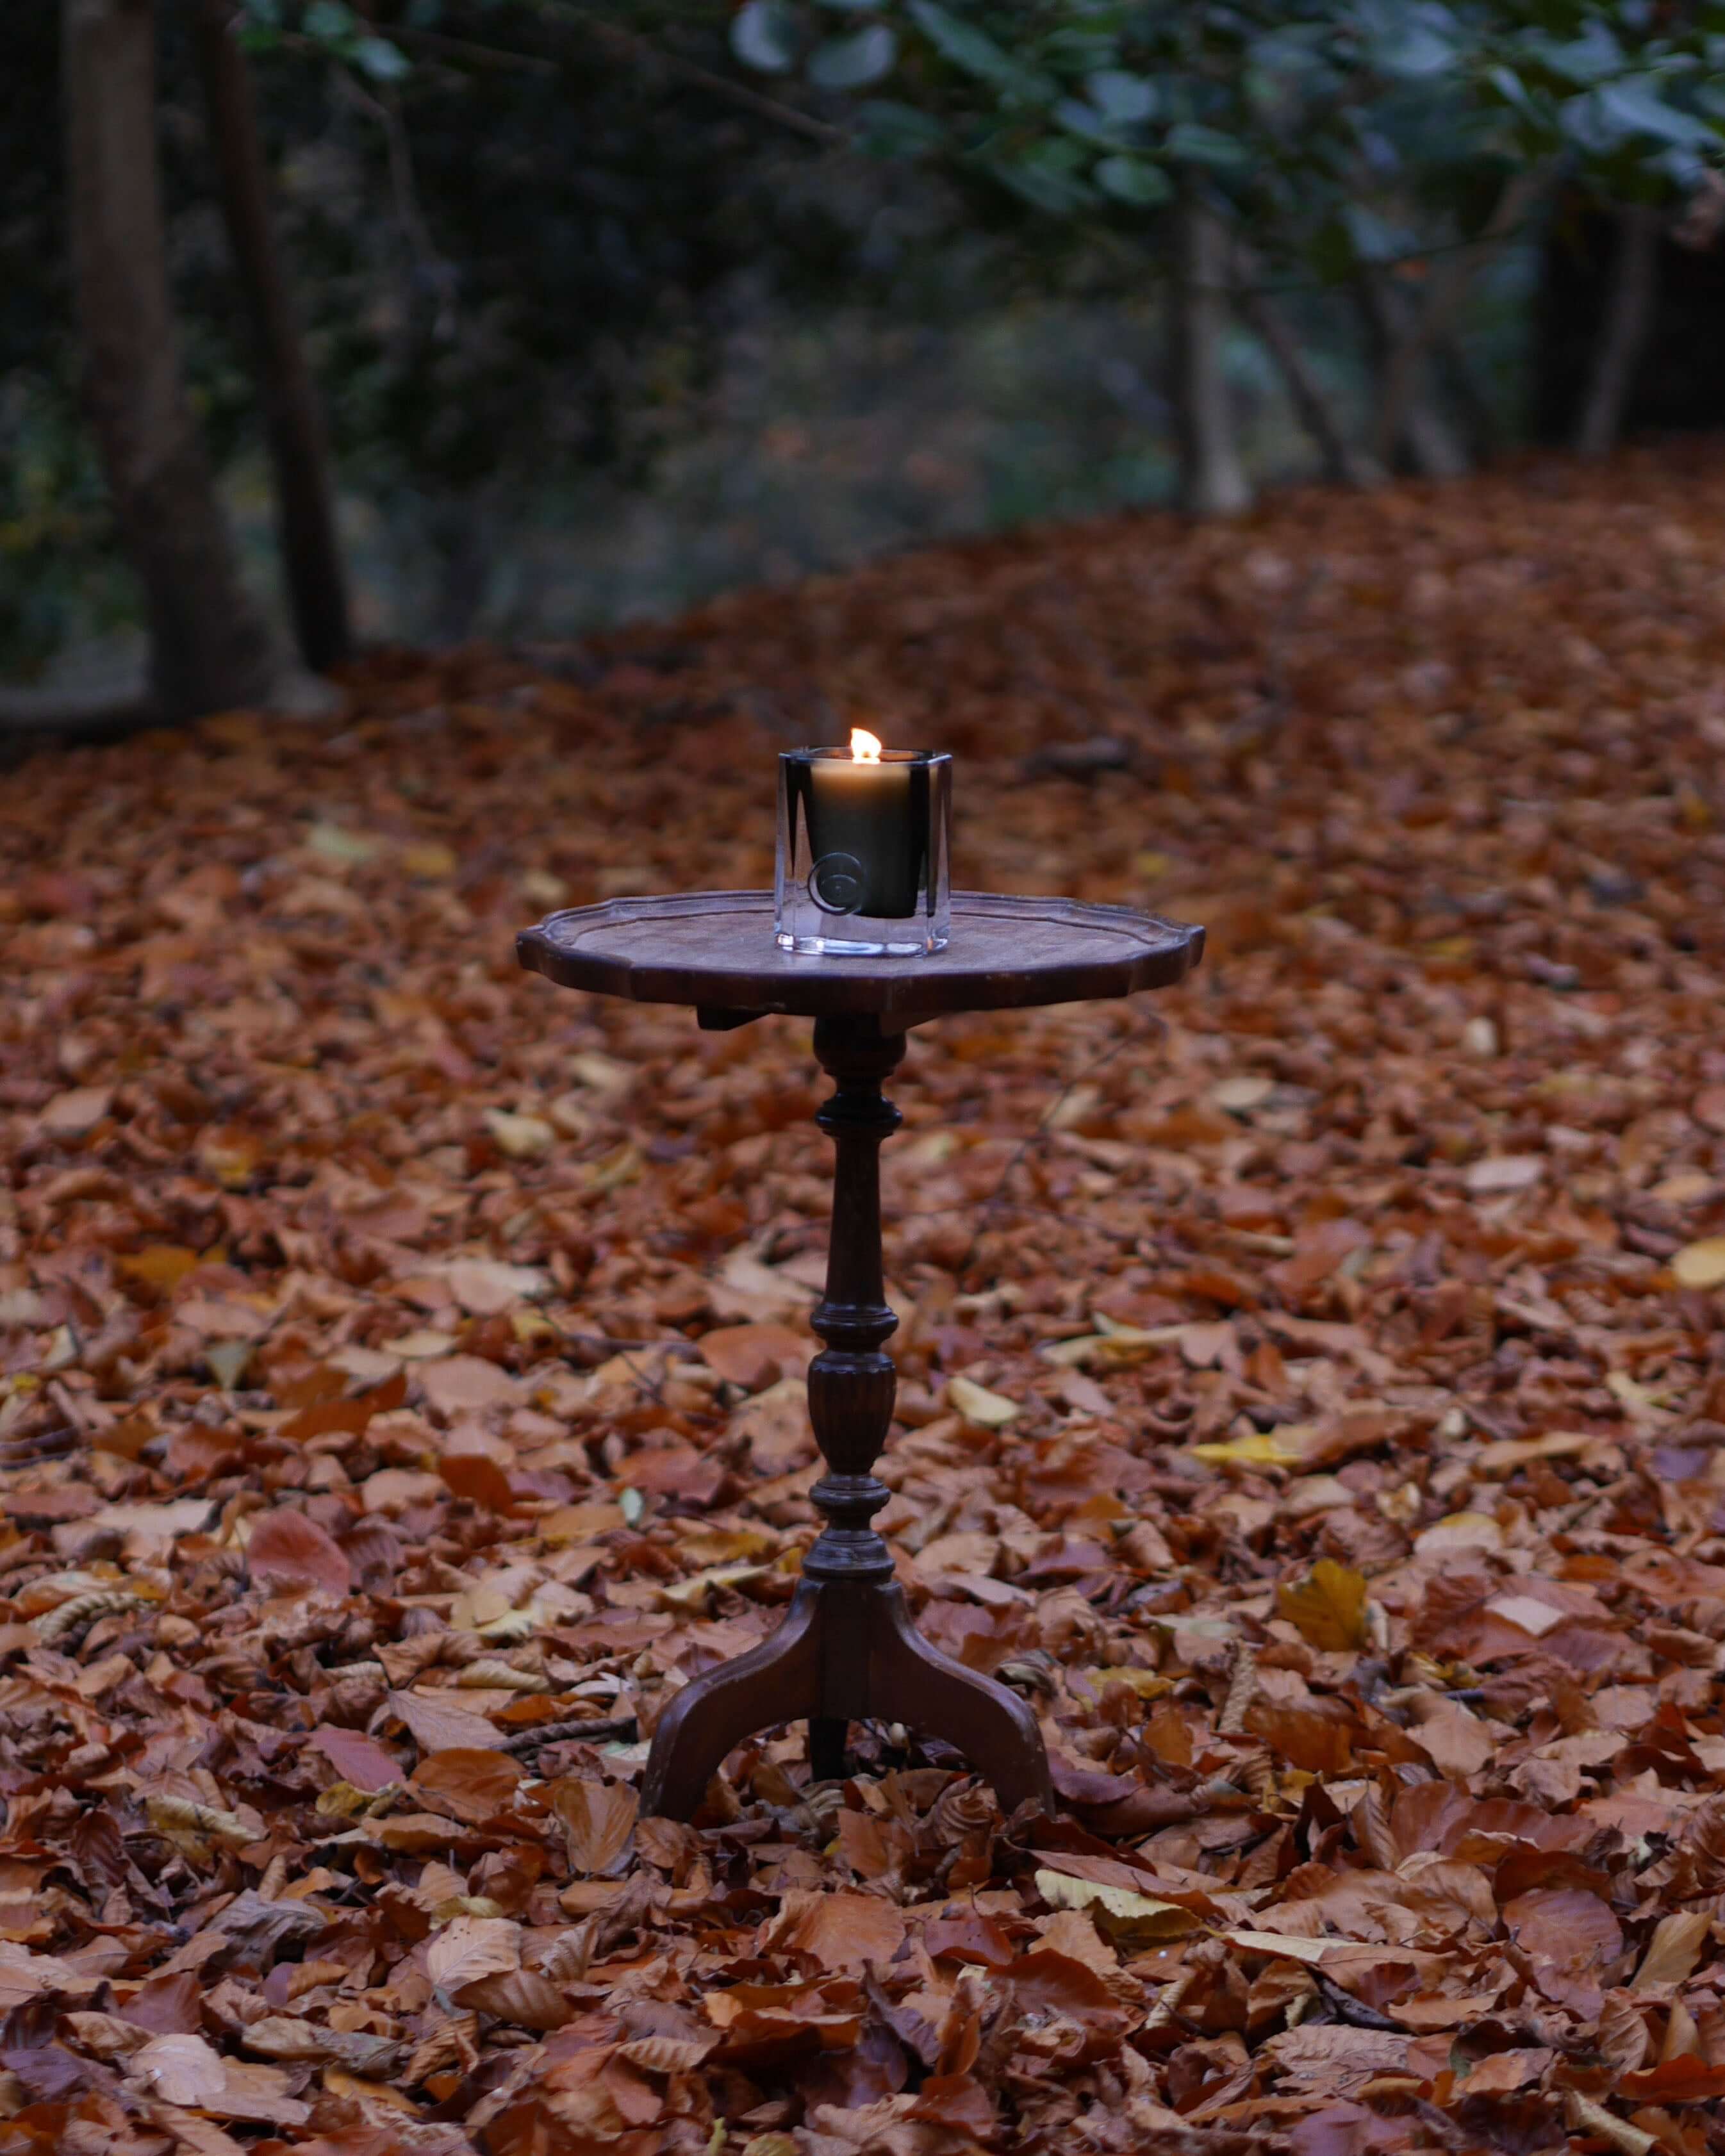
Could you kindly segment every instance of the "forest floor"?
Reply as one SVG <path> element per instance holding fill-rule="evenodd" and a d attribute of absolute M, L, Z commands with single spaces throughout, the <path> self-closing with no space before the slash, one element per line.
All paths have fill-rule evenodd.
<path fill-rule="evenodd" d="M 0 1205 L 0 2151 L 784 2156 L 1163 2148 L 1178 2152 L 1725 2148 L 1725 452 L 1689 445 L 1588 471 L 1540 462 L 1451 488 L 1288 495 L 1235 526 L 1141 516 L 919 554 L 558 655 L 377 659 L 357 672 L 339 724 L 249 716 L 33 761 L 0 778 L 0 1103 L 11 1169 Z M 803 1387 L 829 1187 L 806 1027 L 782 1020 L 709 1037 L 684 1013 L 587 1000 L 515 971 L 511 932 L 550 907 L 625 891 L 768 881 L 773 750 L 849 724 L 957 751 L 962 882 L 1135 903 L 1209 925 L 1209 956 L 1186 988 L 1128 1003 L 944 1022 L 913 1034 L 884 1170 L 901 1392 L 883 1519 L 925 1633 L 1035 1702 L 1054 1756 L 1060 1817 L 1004 1819 L 936 1734 L 861 1732 L 870 1774 L 810 1789 L 797 1731 L 743 1747 L 691 1827 L 636 1817 L 644 1738 L 676 1686 L 775 1623 L 815 1527 Z"/>

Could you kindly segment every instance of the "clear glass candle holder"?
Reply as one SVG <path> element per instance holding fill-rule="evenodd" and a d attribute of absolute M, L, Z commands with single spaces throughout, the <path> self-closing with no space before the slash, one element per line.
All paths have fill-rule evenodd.
<path fill-rule="evenodd" d="M 780 947 L 803 954 L 833 956 L 916 956 L 945 948 L 950 929 L 951 757 L 946 753 L 882 749 L 877 759 L 861 760 L 846 748 L 806 748 L 780 753 L 774 931 Z"/>

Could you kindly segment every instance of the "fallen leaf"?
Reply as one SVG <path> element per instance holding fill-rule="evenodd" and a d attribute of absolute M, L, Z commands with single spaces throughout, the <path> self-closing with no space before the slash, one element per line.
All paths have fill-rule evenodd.
<path fill-rule="evenodd" d="M 948 1378 L 945 1389 L 947 1404 L 968 1419 L 988 1427 L 1001 1427 L 1015 1419 L 1023 1411 L 1020 1404 L 959 1374 Z"/>
<path fill-rule="evenodd" d="M 574 1871 L 588 1877 L 614 1871 L 629 1842 L 639 1810 L 635 1791 L 619 1784 L 568 1778 L 557 1784 L 552 1792 L 553 1808 L 565 1827 L 570 1863 Z"/>
<path fill-rule="evenodd" d="M 426 1969 L 434 1984 L 452 1995 L 469 1984 L 519 1969 L 521 1926 L 510 1919 L 462 1916 L 458 1916 L 432 1939 L 426 1953 Z"/>
<path fill-rule="evenodd" d="M 1189 1449 L 1191 1456 L 1210 1465 L 1231 1464 L 1279 1467 L 1297 1467 L 1304 1464 L 1305 1454 L 1277 1440 L 1274 1434 L 1255 1432 L 1240 1439 L 1193 1445 Z"/>
<path fill-rule="evenodd" d="M 346 1596 L 352 1585 L 349 1559 L 326 1531 L 301 1511 L 280 1507 L 253 1517 L 245 1545 L 246 1567 L 254 1581 L 274 1589 L 306 1585 L 331 1595 Z"/>
<path fill-rule="evenodd" d="M 509 1969 L 459 1986 L 459 2003 L 465 2010 L 492 2015 L 501 2021 L 542 2032 L 555 2031 L 576 2018 L 578 2009 L 561 1988 L 542 1971 L 525 1969 Z"/>
<path fill-rule="evenodd" d="M 538 1116 L 494 1109 L 486 1111 L 485 1122 L 500 1151 L 512 1160 L 531 1160 L 547 1153 L 556 1142 L 556 1130 L 551 1122 Z"/>
<path fill-rule="evenodd" d="M 1366 1606 L 1368 1588 L 1363 1575 L 1327 1558 L 1319 1558 L 1304 1581 L 1279 1584 L 1276 1594 L 1279 1614 L 1293 1624 L 1310 1645 L 1324 1650 L 1343 1650 L 1363 1647 L 1367 1639 Z"/>
<path fill-rule="evenodd" d="M 479 1317 L 501 1313 L 522 1300 L 534 1300 L 547 1294 L 551 1284 L 548 1276 L 538 1268 L 510 1264 L 491 1260 L 459 1259 L 442 1267 L 442 1274 L 460 1308 Z"/>
<path fill-rule="evenodd" d="M 1494 2052 L 1471 2065 L 1455 2089 L 1458 2098 L 1507 2096 L 1539 2080 L 1555 2056 L 1550 2049 L 1531 2047 Z"/>
<path fill-rule="evenodd" d="M 44 1136 L 60 1141 L 85 1137 L 108 1116 L 112 1101 L 112 1090 L 105 1086 L 80 1086 L 55 1095 L 42 1109 L 38 1118 L 38 1127 Z"/>
<path fill-rule="evenodd" d="M 1706 1910 L 1675 1912 L 1660 1919 L 1630 1987 L 1638 1991 L 1664 1984 L 1681 1985 L 1694 1971 L 1710 1933 L 1711 1921 Z"/>
<path fill-rule="evenodd" d="M 1156 1942 L 1181 1937 L 1196 1928 L 1199 1920 L 1185 1908 L 1126 1888 L 1093 1883 L 1047 1869 L 1034 1873 L 1037 1891 L 1051 1907 L 1087 1911 L 1101 1933 L 1127 1948 L 1137 1949 Z"/>
<path fill-rule="evenodd" d="M 522 1770 L 513 1758 L 493 1748 L 461 1748 L 434 1752 L 421 1758 L 411 1778 L 413 1787 L 439 1800 L 458 1818 L 477 1825 L 506 1810 L 521 1781 Z"/>
<path fill-rule="evenodd" d="M 762 1929 L 762 1950 L 807 1955 L 822 1969 L 859 1971 L 890 1964 L 905 1935 L 905 1917 L 891 1903 L 870 1895 L 792 1888 L 783 1896 L 779 1914 Z"/>
<path fill-rule="evenodd" d="M 148 2040 L 131 2057 L 128 2069 L 131 2077 L 150 2088 L 167 2102 L 188 2107 L 212 2108 L 219 2099 L 225 2086 L 226 2071 L 222 2058 L 200 2034 L 171 2034 Z"/>
<path fill-rule="evenodd" d="M 1716 1236 L 1690 1243 L 1677 1251 L 1671 1260 L 1671 1270 L 1680 1286 L 1705 1291 L 1725 1283 L 1725 1236 Z"/>
<path fill-rule="evenodd" d="M 788 1372 L 803 1375 L 819 1343 L 810 1334 L 772 1322 L 755 1322 L 715 1329 L 702 1336 L 699 1344 L 703 1360 L 721 1377 L 750 1392 L 760 1392 Z"/>
<path fill-rule="evenodd" d="M 423 1753 L 501 1748 L 506 1740 L 486 1719 L 452 1702 L 412 1692 L 392 1691 L 388 1695 L 390 1709 L 407 1727 Z"/>
<path fill-rule="evenodd" d="M 1490 1515 L 1468 1512 L 1447 1516 L 1415 1537 L 1414 1548 L 1419 1555 L 1427 1558 L 1452 1558 L 1473 1551 L 1497 1549 L 1502 1546 L 1503 1531 L 1497 1520 Z"/>
<path fill-rule="evenodd" d="M 1477 1196 L 1492 1196 L 1527 1189 L 1544 1177 L 1546 1163 L 1542 1155 L 1522 1154 L 1487 1158 L 1473 1163 L 1466 1170 L 1465 1178 L 1469 1193 Z"/>

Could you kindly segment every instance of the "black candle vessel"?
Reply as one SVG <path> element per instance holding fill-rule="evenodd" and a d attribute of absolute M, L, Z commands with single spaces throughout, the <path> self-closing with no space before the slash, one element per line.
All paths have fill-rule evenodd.
<path fill-rule="evenodd" d="M 911 956 L 943 949 L 949 937 L 950 757 L 945 754 L 884 749 L 874 736 L 857 728 L 849 748 L 812 748 L 785 752 L 780 757 L 778 839 L 775 882 L 775 934 L 781 948 L 806 956 Z"/>

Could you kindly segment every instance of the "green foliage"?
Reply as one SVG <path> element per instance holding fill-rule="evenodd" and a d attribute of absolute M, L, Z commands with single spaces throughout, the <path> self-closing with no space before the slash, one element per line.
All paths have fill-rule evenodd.
<path fill-rule="evenodd" d="M 1169 202 L 1182 167 L 1234 207 L 1260 249 L 1335 280 L 1385 251 L 1359 244 L 1355 208 L 1394 196 L 1393 231 L 1420 200 L 1442 199 L 1462 213 L 1453 235 L 1465 238 L 1467 203 L 1489 205 L 1497 174 L 1526 162 L 1559 163 L 1609 195 L 1649 196 L 1692 187 L 1725 153 L 1725 8 L 1714 0 L 1680 11 L 1629 0 L 877 0 L 854 9 L 875 32 L 869 79 L 888 92 L 851 110 L 858 139 L 879 157 L 939 157 L 957 172 L 985 174 L 1018 199 L 1055 217 L 1141 218 Z M 850 87 L 826 61 L 819 0 L 753 0 L 736 17 L 732 47 L 740 60 L 829 91 Z"/>

